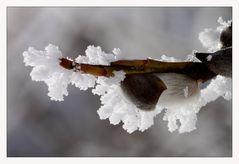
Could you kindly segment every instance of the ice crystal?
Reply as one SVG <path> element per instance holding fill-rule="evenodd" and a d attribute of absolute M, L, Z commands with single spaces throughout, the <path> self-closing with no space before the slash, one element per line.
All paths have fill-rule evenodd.
<path fill-rule="evenodd" d="M 203 47 L 207 48 L 209 52 L 212 52 L 220 49 L 221 47 L 220 40 L 219 42 L 220 36 L 221 31 L 231 24 L 231 21 L 223 21 L 222 17 L 220 17 L 218 18 L 218 22 L 220 25 L 216 28 L 207 28 L 203 30 L 203 31 L 199 33 L 199 39 L 203 46 Z"/>

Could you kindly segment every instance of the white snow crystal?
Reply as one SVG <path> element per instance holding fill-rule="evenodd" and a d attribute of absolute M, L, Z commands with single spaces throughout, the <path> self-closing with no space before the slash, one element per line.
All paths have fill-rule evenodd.
<path fill-rule="evenodd" d="M 103 65 L 109 65 L 110 62 L 114 61 L 119 60 L 120 49 L 114 49 L 113 52 L 114 54 L 109 53 L 109 54 L 106 53 L 101 50 L 101 47 L 88 46 L 85 52 L 86 54 L 86 56 L 83 56 L 79 55 L 76 59 L 75 61 L 78 63 L 82 63 L 93 64 L 98 65 L 96 64 Z"/>
<path fill-rule="evenodd" d="M 219 17 L 218 19 L 218 23 L 221 25 L 214 29 L 212 28 L 207 28 L 203 31 L 199 33 L 199 39 L 203 46 L 208 49 L 209 52 L 213 52 L 220 49 L 221 47 L 221 45 L 219 41 L 220 37 L 220 34 L 224 28 L 225 30 L 225 28 L 230 25 L 231 21 L 226 21 L 228 22 L 223 21 L 222 17 Z"/>
<path fill-rule="evenodd" d="M 232 79 L 230 78 L 228 78 L 218 75 L 215 79 L 211 80 L 211 82 L 205 89 L 201 90 L 201 95 L 199 103 L 202 107 L 203 106 L 212 101 L 216 100 L 220 96 L 227 100 L 230 100 L 232 97 L 231 93 L 232 87 Z"/>
<path fill-rule="evenodd" d="M 114 48 L 112 52 L 116 55 L 117 55 L 117 58 L 120 59 L 122 54 L 121 55 L 121 50 L 118 48 Z"/>
<path fill-rule="evenodd" d="M 176 59 L 173 57 L 169 57 L 165 55 L 162 55 L 160 59 L 161 61 L 170 62 L 179 62 L 182 60 Z"/>
<path fill-rule="evenodd" d="M 48 86 L 48 92 L 49 90 L 48 96 L 50 96 L 52 101 L 53 100 L 63 101 L 63 95 L 68 96 L 67 87 L 70 82 L 71 73 L 70 72 L 59 65 L 59 60 L 62 56 L 61 52 L 59 51 L 58 47 L 55 46 L 50 44 L 45 49 L 45 51 L 38 51 L 31 47 L 28 48 L 28 51 L 23 52 L 24 60 L 26 66 L 32 66 L 33 68 L 31 73 L 30 74 L 32 80 L 37 81 L 44 81 Z"/>
<path fill-rule="evenodd" d="M 199 51 L 193 50 L 191 54 L 188 55 L 185 61 L 192 62 L 201 62 L 196 56 L 195 54 Z"/>
<path fill-rule="evenodd" d="M 212 57 L 212 55 L 208 55 L 207 57 L 207 61 L 211 61 Z"/>
<path fill-rule="evenodd" d="M 151 111 L 143 111 L 139 109 L 129 100 L 125 96 L 120 86 L 120 82 L 125 78 L 125 73 L 122 71 L 115 71 L 113 77 L 97 77 L 83 73 L 79 71 L 75 72 L 72 70 L 65 69 L 59 65 L 59 59 L 62 55 L 58 48 L 53 45 L 48 45 L 45 49 L 45 51 L 38 51 L 31 47 L 23 53 L 25 65 L 28 66 L 32 66 L 33 68 L 30 74 L 33 81 L 44 81 L 48 86 L 49 93 L 48 94 L 52 100 L 57 100 L 62 101 L 64 97 L 68 95 L 67 86 L 71 83 L 82 90 L 86 90 L 89 88 L 93 88 L 92 93 L 100 96 L 101 106 L 97 112 L 101 120 L 102 119 L 109 119 L 110 123 L 114 125 L 118 124 L 122 121 L 123 127 L 127 132 L 131 133 L 137 130 L 142 131 L 146 130 L 154 124 L 154 117 L 160 113 L 165 109 L 164 120 L 168 121 L 168 129 L 171 133 L 177 129 L 180 133 L 189 132 L 196 129 L 197 114 L 203 106 L 210 102 L 215 100 L 219 97 L 222 97 L 227 100 L 231 100 L 231 79 L 219 76 L 212 80 L 206 88 L 199 91 L 198 84 L 185 76 L 174 74 L 157 74 L 164 81 L 168 88 L 163 92 L 155 109 Z M 100 47 L 89 46 L 86 51 L 86 55 L 84 56 L 79 55 L 74 61 L 78 63 L 109 65 L 110 62 L 122 59 L 121 53 L 119 49 L 114 49 L 112 53 L 106 53 L 102 51 Z M 215 29 L 206 29 L 199 34 L 199 39 L 206 48 L 210 51 L 216 51 L 219 47 L 219 37 L 220 33 L 230 22 L 224 22 L 221 17 L 217 20 L 221 25 Z M 180 61 L 172 57 L 167 57 L 166 55 L 162 55 L 160 60 L 163 61 L 173 62 Z M 172 95 L 176 88 L 177 90 L 176 98 L 180 97 L 182 101 L 174 103 Z M 201 62 L 193 55 L 189 55 L 185 61 Z M 163 97 L 167 97 L 171 97 L 169 105 L 162 103 L 164 101 Z M 211 56 L 207 58 L 210 60 Z"/>
<path fill-rule="evenodd" d="M 82 74 L 78 72 L 73 72 L 71 78 L 71 83 L 75 85 L 75 87 L 81 88 L 79 89 L 82 90 L 87 90 L 88 88 L 92 88 L 95 86 L 95 82 L 97 79 L 95 76 L 86 74 Z"/>
<path fill-rule="evenodd" d="M 49 90 L 48 96 L 52 99 L 50 100 L 63 101 L 64 97 L 68 95 L 67 87 L 70 83 L 74 85 L 82 90 L 86 90 L 95 86 L 95 83 L 97 79 L 94 75 L 83 74 L 79 72 L 75 72 L 72 70 L 68 70 L 59 65 L 60 60 L 59 59 L 63 57 L 58 47 L 50 44 L 45 48 L 45 51 L 39 51 L 31 47 L 28 48 L 28 51 L 23 52 L 24 61 L 26 66 L 32 66 L 33 68 L 30 74 L 33 81 L 44 81 L 48 86 L 48 92 Z M 88 46 L 86 52 L 86 56 L 79 55 L 76 60 L 77 62 L 93 64 L 101 64 L 108 65 L 112 61 L 118 60 L 117 55 L 115 54 L 107 54 L 102 51 L 100 47 Z"/>
<path fill-rule="evenodd" d="M 180 133 L 189 132 L 195 129 L 196 129 L 196 124 L 197 118 L 196 114 L 200 111 L 200 109 L 208 103 L 216 100 L 217 98 L 222 97 L 227 100 L 231 99 L 232 80 L 230 78 L 226 78 L 222 76 L 217 76 L 216 78 L 212 80 L 210 84 L 205 88 L 200 91 L 199 95 L 195 97 L 186 103 L 182 104 L 177 104 L 177 105 L 167 109 L 163 119 L 167 121 L 168 121 L 168 127 L 170 132 L 174 131 L 178 128 Z M 179 121 L 180 125 L 177 124 L 177 120 Z"/>

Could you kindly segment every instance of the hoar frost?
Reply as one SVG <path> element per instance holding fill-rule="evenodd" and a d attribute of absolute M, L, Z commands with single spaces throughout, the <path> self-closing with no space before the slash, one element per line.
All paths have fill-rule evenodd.
<path fill-rule="evenodd" d="M 223 30 L 224 29 L 228 26 L 229 26 L 232 21 L 226 21 L 228 22 L 223 21 L 222 17 L 219 17 L 218 20 L 217 20 L 220 25 L 215 29 L 211 28 L 207 28 L 203 30 L 203 31 L 199 33 L 199 39 L 203 46 L 203 47 L 208 48 L 208 51 L 211 52 L 218 50 L 222 47 L 221 46 L 219 39 L 220 39 L 220 34 Z"/>
<path fill-rule="evenodd" d="M 48 86 L 48 95 L 52 100 L 63 101 L 68 94 L 67 88 L 70 83 L 81 90 L 86 90 L 93 87 L 92 93 L 100 96 L 101 106 L 97 112 L 99 115 L 100 119 L 109 119 L 110 123 L 114 125 L 118 124 L 122 121 L 123 127 L 127 132 L 131 133 L 137 130 L 142 131 L 146 130 L 154 124 L 154 117 L 160 113 L 165 109 L 163 120 L 168 121 L 168 128 L 170 132 L 172 132 L 178 129 L 179 133 L 188 132 L 196 129 L 197 114 L 203 106 L 221 96 L 227 100 L 231 100 L 231 79 L 219 76 L 212 80 L 208 86 L 202 90 L 198 90 L 194 96 L 189 96 L 191 87 L 182 85 L 181 93 L 186 101 L 178 102 L 174 104 L 172 102 L 166 103 L 161 100 L 160 97 L 155 109 L 151 111 L 143 111 L 138 108 L 130 101 L 126 98 L 120 87 L 120 83 L 125 77 L 125 73 L 121 71 L 114 72 L 115 77 L 97 77 L 77 71 L 69 70 L 65 69 L 59 65 L 59 59 L 62 58 L 62 54 L 58 48 L 58 47 L 50 44 L 45 49 L 45 51 L 38 51 L 31 47 L 23 53 L 25 65 L 34 67 L 33 68 L 30 74 L 33 81 L 44 81 Z M 85 56 L 80 55 L 74 60 L 78 63 L 109 65 L 111 61 L 116 61 L 122 59 L 121 53 L 119 49 L 114 49 L 112 53 L 106 53 L 102 51 L 100 47 L 88 46 Z M 221 25 L 215 29 L 206 29 L 199 34 L 199 39 L 202 43 L 204 47 L 207 47 L 209 52 L 217 50 L 219 47 L 219 35 L 223 28 L 231 22 L 224 22 L 220 17 L 218 21 Z M 166 55 L 162 55 L 160 60 L 173 62 L 178 61 L 172 57 L 167 57 Z M 197 58 L 193 55 L 189 55 L 185 61 L 199 62 Z M 166 75 L 162 74 L 158 76 L 163 80 L 167 80 Z M 167 95 L 167 90 L 165 90 L 165 95 Z M 171 74 L 175 77 L 178 75 Z"/>

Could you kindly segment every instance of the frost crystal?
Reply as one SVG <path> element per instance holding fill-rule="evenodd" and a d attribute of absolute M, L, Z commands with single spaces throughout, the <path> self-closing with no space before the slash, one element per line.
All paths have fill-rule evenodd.
<path fill-rule="evenodd" d="M 221 25 L 216 28 L 217 29 L 208 28 L 203 31 L 199 33 L 199 39 L 202 44 L 205 48 L 208 48 L 208 51 L 211 52 L 218 50 L 221 48 L 221 45 L 219 41 L 220 35 L 220 34 L 224 28 L 225 30 L 225 28 L 230 25 L 231 21 L 226 22 L 224 21 L 223 21 L 222 17 L 219 17 L 218 19 L 218 23 Z"/>
<path fill-rule="evenodd" d="M 79 63 L 96 64 L 105 65 L 109 65 L 110 62 L 114 61 L 119 60 L 119 57 L 117 53 L 121 53 L 120 52 L 119 48 L 118 50 L 114 49 L 113 52 L 115 54 L 108 54 L 102 51 L 101 48 L 101 47 L 88 46 L 85 52 L 86 54 L 86 56 L 82 56 L 80 55 L 76 58 L 76 62 Z"/>
<path fill-rule="evenodd" d="M 195 55 L 197 51 L 195 49 L 194 51 L 193 49 L 192 54 L 189 54 L 186 59 L 186 61 L 193 62 L 202 62 L 195 56 L 197 55 Z"/>
<path fill-rule="evenodd" d="M 160 113 L 165 109 L 164 120 L 168 121 L 168 128 L 170 132 L 172 132 L 178 129 L 179 133 L 188 132 L 196 129 L 197 114 L 203 106 L 210 102 L 215 100 L 220 96 L 227 100 L 231 100 L 231 79 L 220 76 L 218 76 L 210 82 L 210 83 L 205 89 L 199 90 L 198 83 L 187 77 L 173 73 L 162 73 L 156 75 L 162 80 L 163 80 L 167 88 L 159 99 L 158 103 L 154 111 L 143 111 L 139 109 L 130 101 L 126 98 L 120 86 L 120 82 L 125 78 L 125 73 L 121 71 L 114 72 L 114 77 L 97 77 L 79 72 L 65 69 L 59 65 L 59 60 L 62 56 L 62 54 L 56 46 L 50 44 L 45 49 L 45 51 L 38 51 L 31 47 L 23 53 L 25 65 L 34 67 L 33 68 L 30 74 L 33 81 L 44 81 L 48 86 L 48 96 L 53 100 L 62 101 L 64 97 L 68 95 L 67 86 L 71 83 L 82 90 L 86 90 L 89 88 L 93 88 L 91 93 L 101 96 L 100 100 L 102 105 L 97 112 L 99 115 L 100 119 L 109 119 L 110 123 L 114 125 L 118 124 L 122 121 L 123 127 L 127 132 L 131 133 L 137 130 L 144 131 L 154 124 L 154 117 Z M 102 51 L 100 47 L 88 46 L 85 57 L 80 55 L 74 60 L 78 63 L 109 65 L 110 62 L 122 59 L 120 49 L 114 49 L 113 52 L 108 54 Z M 231 22 L 224 22 L 221 17 L 217 20 L 221 25 L 215 29 L 206 29 L 199 34 L 199 40 L 202 42 L 203 46 L 209 49 L 209 51 L 213 51 L 219 48 L 219 35 L 223 28 Z M 180 61 L 172 57 L 169 57 L 162 55 L 160 60 L 173 62 Z M 185 61 L 201 62 L 193 55 L 189 55 Z M 173 100 L 180 99 L 180 103 Z M 177 94 L 174 94 L 176 90 Z"/>
<path fill-rule="evenodd" d="M 212 55 L 208 55 L 207 57 L 207 61 L 211 61 L 212 57 Z"/>
<path fill-rule="evenodd" d="M 33 67 L 32 71 L 30 75 L 33 81 L 44 81 L 48 86 L 48 92 L 49 90 L 48 96 L 52 99 L 50 100 L 62 101 L 64 100 L 64 96 L 68 96 L 67 87 L 70 83 L 74 85 L 82 90 L 86 90 L 94 87 L 97 79 L 96 77 L 92 75 L 84 74 L 70 70 L 65 69 L 59 65 L 60 60 L 58 59 L 62 58 L 62 54 L 59 50 L 58 47 L 50 44 L 45 48 L 45 51 L 39 51 L 31 47 L 28 48 L 28 51 L 23 52 L 24 62 L 26 66 L 31 66 Z M 97 64 L 103 64 L 107 65 L 111 62 L 119 59 L 116 54 L 107 54 L 102 51 L 100 47 L 88 46 L 86 52 L 86 56 L 82 56 L 80 55 L 76 58 L 76 62 L 82 63 Z"/>
<path fill-rule="evenodd" d="M 23 53 L 25 65 L 27 66 L 31 66 L 33 67 L 32 71 L 30 75 L 33 81 L 44 81 L 48 86 L 48 92 L 49 90 L 48 96 L 50 96 L 52 101 L 53 100 L 57 100 L 62 101 L 64 95 L 68 96 L 67 87 L 70 82 L 71 72 L 63 68 L 59 65 L 59 60 L 62 56 L 61 52 L 59 51 L 58 47 L 55 46 L 50 44 L 50 45 L 45 48 L 45 51 L 38 51 L 31 47 L 27 48 L 29 49 Z"/>

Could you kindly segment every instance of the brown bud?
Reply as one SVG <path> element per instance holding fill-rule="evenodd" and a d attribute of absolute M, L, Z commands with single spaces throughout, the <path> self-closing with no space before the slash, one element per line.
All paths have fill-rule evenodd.
<path fill-rule="evenodd" d="M 220 36 L 220 40 L 222 45 L 222 48 L 231 47 L 232 45 L 232 24 L 231 22 L 230 26 L 229 26 L 223 30 Z"/>
<path fill-rule="evenodd" d="M 60 63 L 59 64 L 66 69 L 73 69 L 74 68 L 73 63 L 73 61 L 69 59 L 63 58 L 58 59 L 60 60 Z"/>
<path fill-rule="evenodd" d="M 166 88 L 165 84 L 156 76 L 152 74 L 128 74 L 130 75 L 126 75 L 125 79 L 121 82 L 121 87 L 123 91 L 128 98 L 130 100 L 139 108 L 143 110 L 153 110 L 158 101 L 159 98 L 162 93 Z"/>

